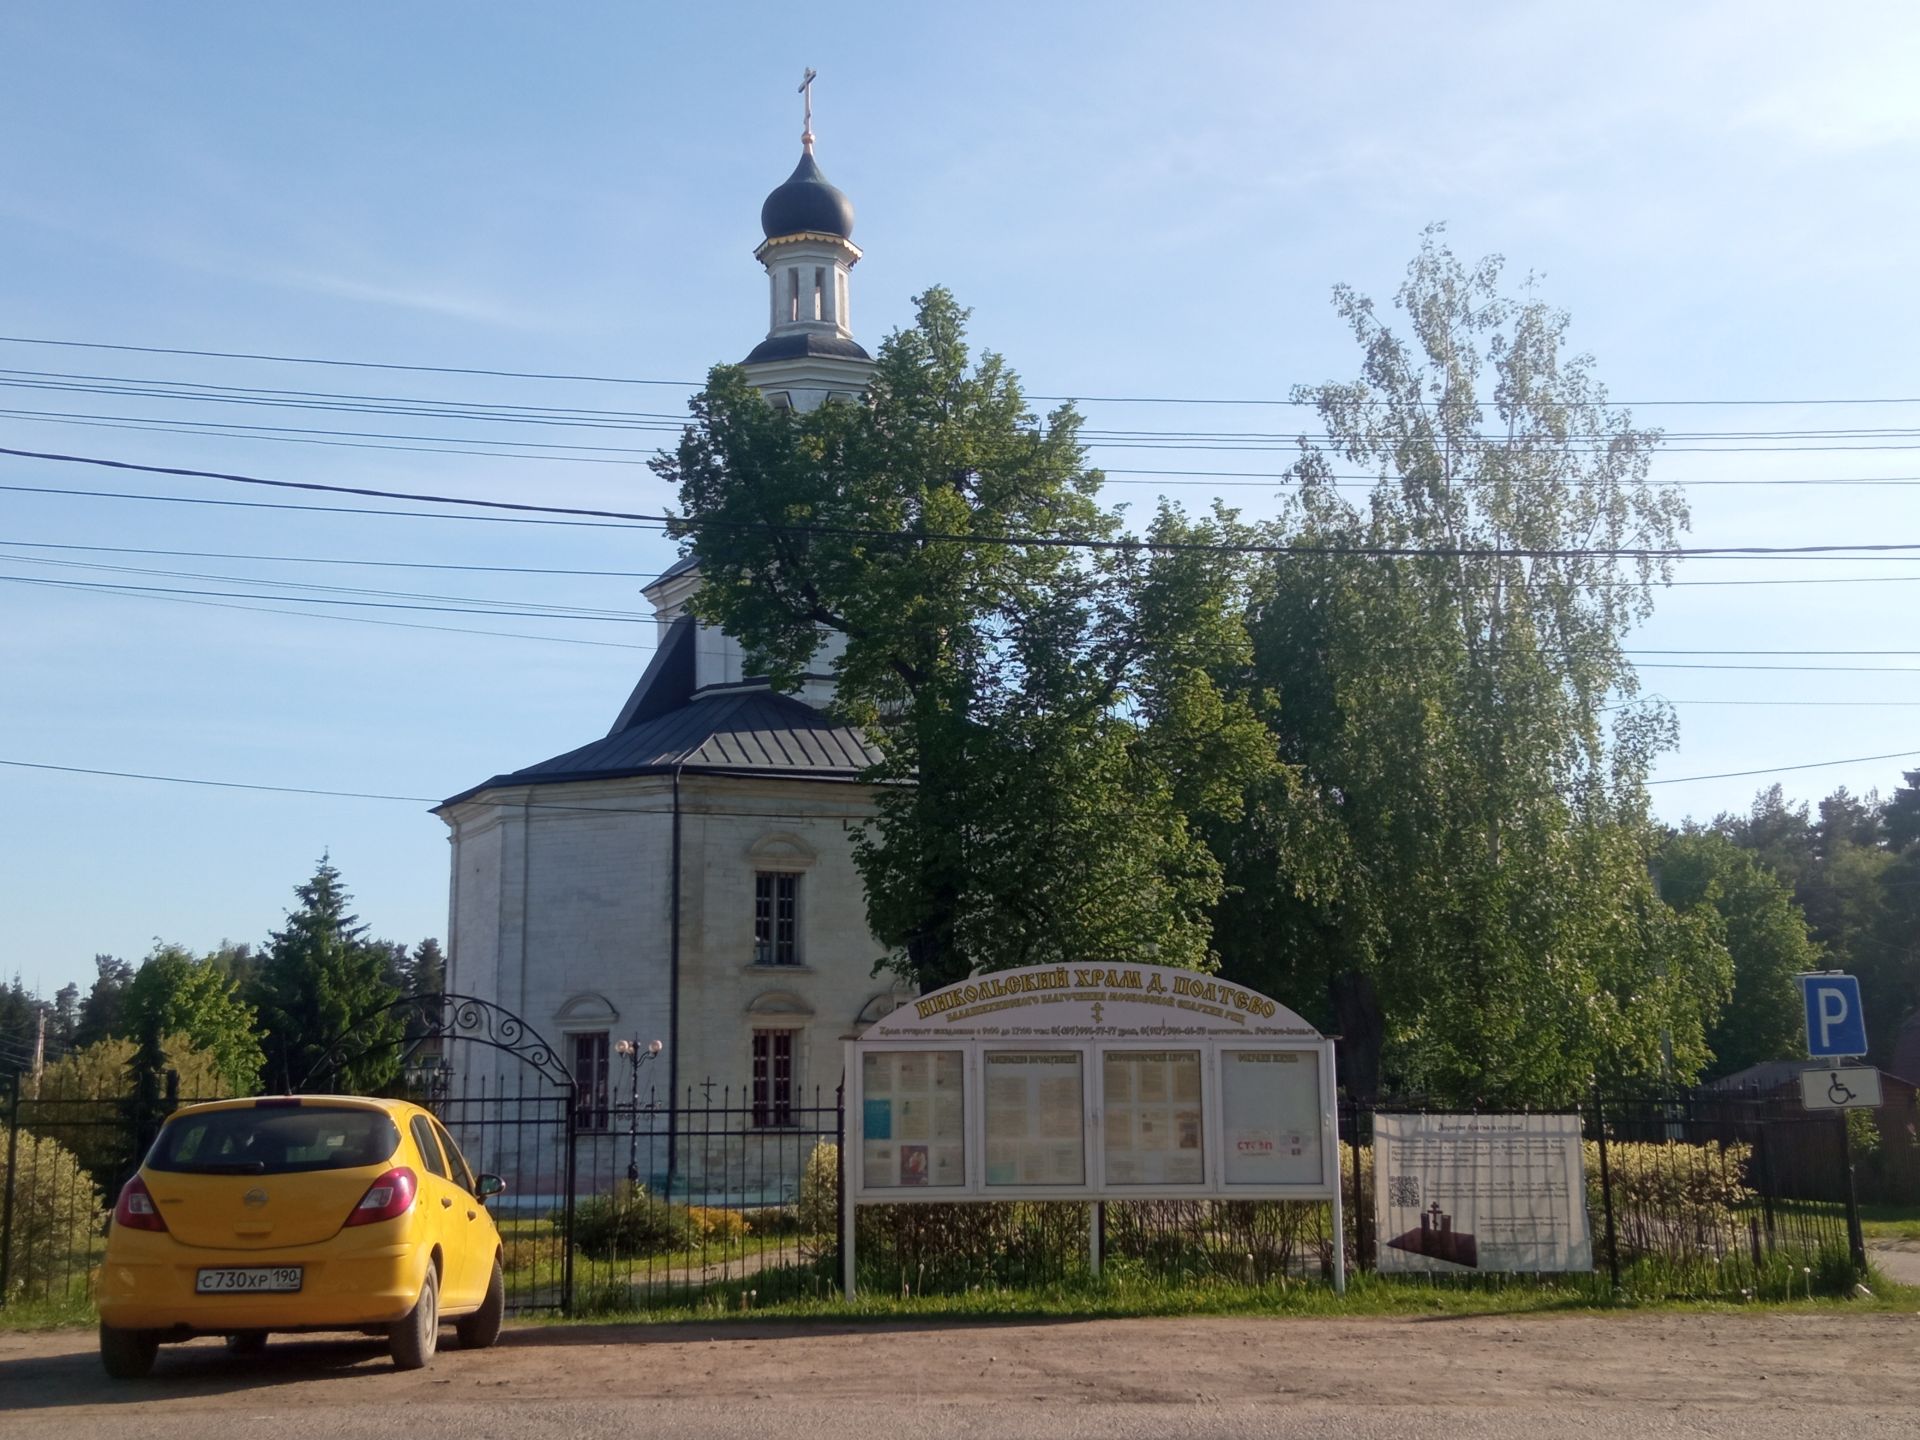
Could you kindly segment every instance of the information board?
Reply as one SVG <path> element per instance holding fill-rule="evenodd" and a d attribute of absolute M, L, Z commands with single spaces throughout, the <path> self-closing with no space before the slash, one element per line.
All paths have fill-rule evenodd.
<path fill-rule="evenodd" d="M 1086 1181 L 1082 1056 L 1072 1051 L 986 1051 L 985 1056 L 985 1180 L 988 1186 L 1082 1186 Z"/>
<path fill-rule="evenodd" d="M 1319 1056 L 1301 1051 L 1221 1050 L 1221 1103 L 1224 1180 L 1228 1186 L 1325 1183 Z"/>
<path fill-rule="evenodd" d="M 1038 966 L 977 974 L 904 1002 L 846 1042 L 846 1181 L 841 1218 L 841 1261 L 845 1294 L 854 1295 L 858 1205 L 968 1202 L 1216 1200 L 1329 1204 L 1335 1234 L 1342 1222 L 1333 1043 L 1295 1012 L 1269 997 L 1205 973 L 1146 963 Z M 1100 1211 L 1088 1205 L 1089 1264 L 1100 1268 Z M 1334 1247 L 1333 1284 L 1344 1289 L 1344 1249 Z"/>
<path fill-rule="evenodd" d="M 864 1182 L 870 1188 L 923 1187 L 956 1187 L 965 1185 L 964 1054 L 960 1051 L 867 1051 L 862 1058 L 861 1160 Z"/>
<path fill-rule="evenodd" d="M 1592 1249 L 1586 1200 L 1579 1115 L 1400 1115 L 1375 1113 L 1374 1154 L 1379 1271 L 1591 1271 Z"/>
<path fill-rule="evenodd" d="M 1102 1150 L 1105 1178 L 1111 1185 L 1199 1185 L 1205 1183 L 1201 1052 L 1197 1050 L 1108 1050 L 1102 1054 Z"/>

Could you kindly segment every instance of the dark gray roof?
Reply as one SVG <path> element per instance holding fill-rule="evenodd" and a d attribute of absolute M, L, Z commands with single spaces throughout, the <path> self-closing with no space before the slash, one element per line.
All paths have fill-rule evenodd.
<path fill-rule="evenodd" d="M 769 361 L 822 356 L 861 361 L 871 361 L 871 355 L 858 343 L 830 333 L 803 331 L 769 337 L 754 348 L 742 363 L 751 364 Z"/>
<path fill-rule="evenodd" d="M 769 239 L 811 231 L 850 239 L 855 211 L 846 195 L 826 180 L 810 149 L 805 150 L 791 177 L 768 195 L 762 210 L 763 233 Z"/>
<path fill-rule="evenodd" d="M 490 788 L 607 779 L 675 772 L 772 776 L 850 782 L 881 758 L 859 729 L 836 722 L 802 701 L 755 684 L 692 696 L 695 624 L 688 616 L 677 619 L 608 735 L 540 763 L 498 775 L 443 802 L 455 804 Z"/>
<path fill-rule="evenodd" d="M 698 567 L 698 562 L 696 558 L 690 555 L 681 557 L 653 578 L 647 585 L 642 587 L 643 593 L 668 580 L 679 576 Z"/>

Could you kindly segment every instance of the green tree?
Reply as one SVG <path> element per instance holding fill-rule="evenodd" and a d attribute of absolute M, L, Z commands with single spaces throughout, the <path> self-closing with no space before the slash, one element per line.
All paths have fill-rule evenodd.
<path fill-rule="evenodd" d="M 9 1147 L 0 1143 L 0 1192 L 13 1196 L 8 1294 L 0 1295 L 0 1301 L 65 1297 L 62 1288 L 76 1276 L 84 1277 L 90 1266 L 89 1248 L 105 1217 L 93 1178 L 69 1149 L 52 1137 L 22 1131 L 11 1149 L 18 1174 L 9 1174 Z"/>
<path fill-rule="evenodd" d="M 255 1030 L 255 1011 L 240 998 L 237 985 L 223 973 L 213 956 L 198 960 L 181 946 L 158 943 L 134 976 L 124 998 L 122 1019 L 129 1035 L 184 1033 L 196 1049 L 213 1056 L 231 1094 L 253 1094 L 264 1058 Z"/>
<path fill-rule="evenodd" d="M 1903 784 L 1895 789 L 1883 808 L 1884 837 L 1889 848 L 1898 854 L 1920 843 L 1920 769 L 1903 772 Z"/>
<path fill-rule="evenodd" d="M 70 982 L 57 990 L 48 1022 L 48 1044 L 50 1052 L 64 1053 L 75 1045 L 79 1023 L 81 999 L 79 987 L 76 983 Z"/>
<path fill-rule="evenodd" d="M 770 405 L 735 367 L 713 370 L 678 449 L 654 468 L 679 487 L 687 551 L 702 567 L 696 612 L 743 641 L 753 667 L 792 688 L 831 636 L 839 713 L 864 727 L 884 758 L 867 775 L 878 787 L 878 818 L 855 842 L 872 928 L 897 968 L 928 990 L 979 970 L 1094 956 L 1208 964 L 1208 909 L 1219 893 L 1219 866 L 1190 823 L 1186 803 L 1237 804 L 1238 786 L 1214 782 L 1223 766 L 1257 773 L 1269 751 L 1249 711 L 1219 692 L 1211 676 L 1245 646 L 1243 630 L 1217 622 L 1219 557 L 1150 547 L 1205 539 L 1234 524 L 1230 515 L 1195 521 L 1165 509 L 1151 526 L 1148 547 L 1085 548 L 1120 536 L 1119 516 L 1097 505 L 1098 473 L 1088 468 L 1071 406 L 1037 420 L 1001 357 L 969 354 L 963 309 L 939 288 L 918 297 L 916 324 L 883 344 L 864 404 L 830 403 L 804 415 Z"/>
<path fill-rule="evenodd" d="M 1731 996 L 1708 1030 L 1707 1042 L 1714 1055 L 1712 1074 L 1727 1075 L 1760 1061 L 1791 1057 L 1801 1053 L 1801 1003 L 1793 977 L 1821 965 L 1820 953 L 1785 882 L 1716 831 L 1694 829 L 1669 837 L 1659 850 L 1658 863 L 1663 895 L 1668 904 L 1682 911 L 1701 909 L 1711 913 L 1714 930 L 1730 954 L 1733 974 Z"/>
<path fill-rule="evenodd" d="M 1397 296 L 1404 332 L 1344 286 L 1334 300 L 1364 354 L 1360 377 L 1295 393 L 1316 407 L 1327 442 L 1302 441 L 1295 501 L 1270 538 L 1284 548 L 1260 579 L 1251 616 L 1253 662 L 1235 684 L 1260 709 L 1288 771 L 1253 795 L 1245 818 L 1216 835 L 1230 887 L 1215 935 L 1227 973 L 1272 990 L 1343 1034 L 1344 1077 L 1355 1094 L 1374 1094 L 1382 1075 L 1460 1098 L 1565 1100 L 1590 1073 L 1657 1074 L 1667 1036 L 1682 1079 L 1706 1061 L 1705 1028 L 1728 984 L 1727 958 L 1702 923 L 1658 902 L 1646 868 L 1654 841 L 1642 785 L 1651 757 L 1672 738 L 1671 714 L 1643 702 L 1622 642 L 1649 610 L 1687 516 L 1679 495 L 1649 482 L 1654 436 L 1609 402 L 1588 358 L 1567 353 L 1568 318 L 1531 294 L 1505 295 L 1497 257 L 1467 267 L 1429 230 Z M 1341 494 L 1342 474 L 1360 468 L 1379 478 L 1359 504 Z"/>
<path fill-rule="evenodd" d="M 121 1033 L 120 1014 L 126 991 L 134 976 L 134 967 L 126 961 L 107 954 L 95 954 L 96 978 L 86 998 L 80 1004 L 73 1044 L 83 1047 Z"/>
<path fill-rule="evenodd" d="M 215 1058 L 195 1049 L 185 1035 L 162 1036 L 157 1047 L 118 1037 L 93 1042 L 47 1065 L 37 1098 L 40 1104 L 22 1104 L 22 1124 L 72 1150 L 96 1181 L 110 1190 L 123 1182 L 139 1158 L 137 1140 L 143 1127 L 149 1132 L 159 1115 L 169 1070 L 178 1075 L 178 1096 L 183 1100 L 223 1099 L 230 1094 Z"/>
<path fill-rule="evenodd" d="M 350 899 L 337 870 L 324 855 L 311 879 L 295 888 L 300 906 L 289 913 L 286 926 L 267 940 L 249 998 L 256 1008 L 266 1062 L 263 1079 L 270 1089 L 291 1091 L 312 1086 L 359 1093 L 374 1092 L 399 1072 L 401 1018 L 381 1010 L 399 996 L 385 974 L 392 947 L 367 939 L 367 929 L 349 909 Z M 323 1057 L 348 1062 L 320 1074 Z M 342 1041 L 340 1056 L 329 1056 L 329 1046 Z"/>

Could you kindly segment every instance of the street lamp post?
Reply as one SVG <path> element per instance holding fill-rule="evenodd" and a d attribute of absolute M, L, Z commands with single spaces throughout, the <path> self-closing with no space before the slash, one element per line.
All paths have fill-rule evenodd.
<path fill-rule="evenodd" d="M 665 1046 L 661 1040 L 655 1039 L 642 1044 L 637 1036 L 631 1039 L 622 1039 L 616 1043 L 615 1052 L 629 1060 L 631 1081 L 629 1127 L 629 1163 L 627 1169 L 627 1179 L 636 1185 L 640 1179 L 640 1171 L 637 1161 L 638 1117 L 640 1110 L 638 1095 L 638 1078 L 641 1065 L 658 1057 Z"/>

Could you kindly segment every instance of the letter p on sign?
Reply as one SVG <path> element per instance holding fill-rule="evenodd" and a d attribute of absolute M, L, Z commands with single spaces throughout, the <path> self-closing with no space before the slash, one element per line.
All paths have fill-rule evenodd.
<path fill-rule="evenodd" d="M 1817 1058 L 1862 1056 L 1868 1051 L 1857 977 L 1840 974 L 1805 974 L 1798 977 L 1803 992 L 1809 1056 Z"/>

